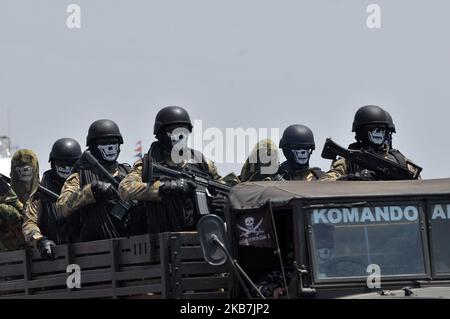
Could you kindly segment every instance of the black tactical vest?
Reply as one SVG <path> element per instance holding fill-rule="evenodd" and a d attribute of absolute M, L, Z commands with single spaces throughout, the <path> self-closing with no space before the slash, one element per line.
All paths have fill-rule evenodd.
<path fill-rule="evenodd" d="M 295 177 L 296 171 L 291 166 L 287 160 L 280 165 L 278 172 L 285 180 L 293 180 Z M 305 176 L 307 176 L 310 172 L 314 175 L 316 180 L 320 178 L 324 173 L 319 167 L 309 167 L 304 169 L 306 172 L 305 171 Z"/>
<path fill-rule="evenodd" d="M 127 232 L 127 219 L 120 220 L 110 214 L 111 211 L 120 199 L 118 197 L 111 200 L 95 203 L 87 206 L 81 209 L 79 214 L 80 218 L 79 222 L 80 226 L 80 241 L 88 241 L 117 238 L 129 235 Z M 99 175 L 85 163 L 81 163 L 76 169 L 80 178 L 80 188 L 83 188 L 86 184 L 91 184 L 94 180 L 108 182 L 104 177 Z M 130 166 L 126 164 L 117 164 L 118 175 L 114 177 L 120 182 L 129 172 Z"/>
<path fill-rule="evenodd" d="M 36 192 L 34 200 L 40 200 L 41 204 L 41 211 L 38 217 L 38 226 L 43 236 L 54 241 L 57 245 L 67 243 L 69 240 L 69 234 L 67 228 L 67 219 L 56 209 L 56 203 L 46 196 Z M 60 194 L 63 184 L 63 183 L 55 174 L 53 170 L 49 170 L 44 173 L 41 181 L 41 185 L 57 194 Z"/>
<path fill-rule="evenodd" d="M 139 210 L 145 213 L 146 217 L 147 233 L 153 233 L 166 232 L 170 231 L 175 232 L 180 231 L 195 230 L 197 218 L 194 208 L 194 203 L 192 198 L 181 198 L 174 195 L 167 195 L 160 201 L 141 201 L 139 204 Z M 161 148 L 158 142 L 154 142 L 149 151 L 143 158 L 143 169 L 142 178 L 143 182 L 153 182 L 158 179 L 150 176 L 149 169 L 149 161 L 168 167 L 167 163 L 163 160 Z M 198 152 L 191 150 L 192 154 L 202 159 L 200 163 L 187 163 L 182 167 L 170 167 L 170 168 L 179 170 L 189 168 L 187 169 L 197 170 L 208 173 L 208 166 L 203 156 Z"/>

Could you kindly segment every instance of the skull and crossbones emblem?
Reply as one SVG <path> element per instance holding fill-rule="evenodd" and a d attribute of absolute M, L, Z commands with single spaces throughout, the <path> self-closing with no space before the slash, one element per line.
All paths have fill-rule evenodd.
<path fill-rule="evenodd" d="M 238 228 L 242 231 L 243 231 L 242 235 L 246 237 L 249 237 L 249 235 L 254 234 L 258 234 L 262 232 L 262 231 L 258 229 L 260 228 L 263 222 L 263 218 L 261 218 L 259 222 L 255 225 L 255 221 L 254 217 L 250 217 L 252 216 L 245 218 L 244 221 L 245 228 L 239 225 L 238 224 Z"/>

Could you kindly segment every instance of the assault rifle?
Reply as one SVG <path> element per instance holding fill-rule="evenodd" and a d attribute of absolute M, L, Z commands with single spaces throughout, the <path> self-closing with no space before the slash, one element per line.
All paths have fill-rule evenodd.
<path fill-rule="evenodd" d="M 173 179 L 183 178 L 191 182 L 195 185 L 194 196 L 195 194 L 195 202 L 197 210 L 200 215 L 205 215 L 209 214 L 207 197 L 212 195 L 220 195 L 228 197 L 232 187 L 222 183 L 212 180 L 210 174 L 196 170 L 185 168 L 182 170 L 177 170 L 166 167 L 153 162 L 151 159 L 148 159 L 148 169 L 149 181 L 153 178 L 164 179 L 164 178 Z"/>
<path fill-rule="evenodd" d="M 342 147 L 329 138 L 327 138 L 321 154 L 322 158 L 334 160 L 339 156 L 367 170 L 374 172 L 377 177 L 384 180 L 408 180 L 417 179 L 422 169 L 422 168 L 411 163 L 416 169 L 415 173 L 400 165 L 394 162 L 372 153 L 362 150 L 350 150 Z"/>
<path fill-rule="evenodd" d="M 121 200 L 118 191 L 119 187 L 119 183 L 113 175 L 104 168 L 92 154 L 90 151 L 85 151 L 83 154 L 83 158 L 88 162 L 97 173 L 101 175 L 108 180 L 111 184 L 115 193 L 120 200 L 114 200 L 114 207 L 109 213 L 120 220 L 122 220 L 124 217 L 132 207 L 137 205 L 137 201 L 129 201 L 125 202 Z"/>
<path fill-rule="evenodd" d="M 43 195 L 47 197 L 51 200 L 56 202 L 58 200 L 59 196 L 58 194 L 39 184 L 38 187 L 38 191 Z M 8 177 L 0 173 L 0 178 L 1 178 L 9 184 L 11 183 L 11 179 Z"/>

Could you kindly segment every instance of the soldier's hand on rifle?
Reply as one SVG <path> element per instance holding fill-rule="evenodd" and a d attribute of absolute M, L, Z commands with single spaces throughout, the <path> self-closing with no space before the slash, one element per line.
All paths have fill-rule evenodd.
<path fill-rule="evenodd" d="M 181 196 L 185 196 L 189 194 L 194 188 L 195 190 L 195 184 L 192 183 L 192 182 L 182 178 L 181 178 L 174 180 L 166 179 L 162 181 L 161 180 L 161 184 L 159 188 L 159 192 L 161 195 L 174 194 Z"/>
<path fill-rule="evenodd" d="M 360 174 L 361 180 L 368 181 L 374 180 L 375 173 L 372 171 L 365 169 L 358 173 Z"/>
<path fill-rule="evenodd" d="M 225 207 L 227 199 L 225 196 L 219 194 L 211 198 L 211 212 L 215 214 L 219 214 L 222 213 Z"/>
<path fill-rule="evenodd" d="M 45 237 L 39 239 L 36 245 L 36 247 L 38 250 L 42 258 L 49 260 L 51 260 L 55 259 L 55 255 L 54 248 L 56 246 L 54 242 Z"/>
<path fill-rule="evenodd" d="M 114 189 L 111 183 L 104 182 L 100 181 L 93 181 L 91 184 L 91 188 L 94 196 L 97 201 L 106 200 L 111 199 L 114 195 Z"/>

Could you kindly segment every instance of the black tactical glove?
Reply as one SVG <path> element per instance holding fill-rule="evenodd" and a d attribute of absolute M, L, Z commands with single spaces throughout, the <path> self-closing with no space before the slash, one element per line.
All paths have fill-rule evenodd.
<path fill-rule="evenodd" d="M 360 174 L 361 180 L 367 181 L 371 181 L 374 180 L 375 174 L 374 172 L 366 169 L 365 169 L 358 173 Z"/>
<path fill-rule="evenodd" d="M 114 195 L 114 190 L 112 184 L 110 183 L 99 181 L 93 181 L 91 184 L 91 188 L 94 196 L 97 201 L 98 199 L 98 201 L 111 199 Z"/>
<path fill-rule="evenodd" d="M 211 212 L 211 213 L 218 214 L 222 213 L 224 209 L 227 202 L 227 197 L 219 194 L 211 198 L 210 208 Z"/>
<path fill-rule="evenodd" d="M 10 187 L 8 183 L 2 178 L 0 176 L 0 196 L 4 196 L 5 195 L 10 191 Z"/>
<path fill-rule="evenodd" d="M 195 189 L 195 184 L 192 183 L 192 182 L 182 178 L 180 178 L 176 180 L 165 179 L 167 180 L 161 181 L 161 184 L 159 188 L 159 192 L 161 195 L 174 194 L 172 195 L 187 196 L 190 192 L 191 190 Z"/>
<path fill-rule="evenodd" d="M 49 260 L 51 260 L 55 259 L 55 255 L 54 248 L 56 246 L 54 242 L 50 240 L 45 237 L 44 237 L 40 239 L 39 239 L 36 245 L 36 247 L 38 250 L 42 258 Z"/>

